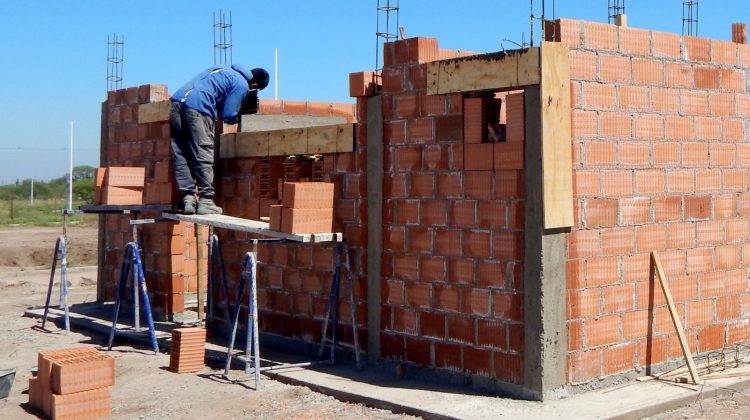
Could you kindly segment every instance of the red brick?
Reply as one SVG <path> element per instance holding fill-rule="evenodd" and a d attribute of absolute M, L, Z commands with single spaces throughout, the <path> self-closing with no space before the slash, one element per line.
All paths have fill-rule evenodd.
<path fill-rule="evenodd" d="M 599 232 L 595 230 L 574 230 L 569 235 L 569 258 L 580 258 L 598 255 L 601 251 L 601 241 Z M 497 250 L 497 245 L 494 249 Z"/>
<path fill-rule="evenodd" d="M 651 103 L 650 98 L 650 88 L 643 86 L 619 86 L 617 89 L 619 100 L 619 105 L 620 109 L 628 110 L 645 111 L 649 109 Z"/>
<path fill-rule="evenodd" d="M 419 258 L 419 266 L 420 280 L 425 281 L 435 281 L 442 282 L 446 281 L 446 266 L 445 257 L 428 255 L 421 255 Z"/>
<path fill-rule="evenodd" d="M 434 196 L 435 190 L 435 174 L 432 172 L 413 172 L 411 175 L 411 183 L 410 196 L 416 198 L 429 198 Z"/>
<path fill-rule="evenodd" d="M 456 287 L 448 285 L 436 284 L 433 287 L 433 291 L 435 307 L 437 309 L 456 312 L 460 311 L 461 306 L 460 299 L 460 289 Z"/>
<path fill-rule="evenodd" d="M 594 22 L 583 22 L 584 28 L 584 46 L 589 49 L 602 50 L 617 50 L 618 44 L 618 26 Z"/>
<path fill-rule="evenodd" d="M 585 156 L 585 162 L 589 165 L 597 166 L 602 165 L 614 165 L 616 162 L 616 143 L 612 142 L 592 141 L 586 145 Z"/>
<path fill-rule="evenodd" d="M 584 382 L 594 378 L 598 377 L 602 374 L 601 365 L 601 357 L 602 351 L 599 349 L 590 349 L 586 351 L 573 352 L 568 359 L 569 366 L 568 369 L 569 380 L 573 382 Z"/>
<path fill-rule="evenodd" d="M 524 247 L 523 234 L 519 232 L 503 232 L 497 231 L 493 233 L 493 242 L 492 246 L 493 254 L 493 258 L 504 260 L 512 260 L 523 261 Z"/>
<path fill-rule="evenodd" d="M 474 282 L 475 272 L 475 263 L 474 259 L 463 258 L 459 259 L 453 259 L 448 261 L 449 282 L 461 284 L 471 284 Z"/>
<path fill-rule="evenodd" d="M 592 289 L 574 290 L 568 291 L 568 315 L 570 319 L 591 318 L 600 315 L 601 309 L 602 292 L 600 288 L 590 288 Z"/>
<path fill-rule="evenodd" d="M 447 318 L 447 336 L 449 341 L 456 341 L 468 344 L 472 344 L 476 342 L 476 336 L 475 331 L 476 331 L 474 319 L 469 317 L 449 316 Z"/>
<path fill-rule="evenodd" d="M 618 258 L 616 257 L 601 257 L 599 258 L 590 258 L 586 264 L 586 283 L 587 287 L 601 286 L 616 283 L 620 281 L 620 272 Z"/>
<path fill-rule="evenodd" d="M 631 370 L 635 367 L 635 345 L 632 343 L 628 343 L 610 347 L 603 349 L 604 371 L 604 375 L 611 375 L 615 373 Z"/>
<path fill-rule="evenodd" d="M 430 229 L 422 227 L 411 227 L 407 229 L 407 250 L 411 253 L 433 253 L 433 231 Z"/>
<path fill-rule="evenodd" d="M 493 168 L 496 170 L 501 170 L 524 169 L 524 142 L 515 141 L 517 142 L 504 142 L 492 144 L 494 157 Z"/>
<path fill-rule="evenodd" d="M 523 299 L 522 295 L 515 293 L 510 293 L 498 291 L 494 291 L 492 294 L 493 308 L 493 315 L 495 318 L 518 322 L 523 321 Z"/>
<path fill-rule="evenodd" d="M 439 338 L 445 338 L 446 331 L 445 316 L 438 313 L 424 312 L 419 314 L 419 334 L 423 336 Z"/>
<path fill-rule="evenodd" d="M 633 76 L 633 81 L 638 84 L 642 84 L 660 86 L 664 83 L 664 64 L 660 61 L 649 59 L 641 59 L 635 58 L 632 60 Z"/>
<path fill-rule="evenodd" d="M 595 227 L 607 227 L 617 225 L 617 200 L 611 199 L 590 199 L 585 201 L 584 207 L 586 226 L 590 228 Z"/>
<path fill-rule="evenodd" d="M 597 119 L 597 112 L 574 109 L 571 116 L 572 132 L 573 138 L 578 138 L 584 136 L 593 136 L 598 134 Z"/>
<path fill-rule="evenodd" d="M 602 171 L 601 175 L 602 185 L 602 193 L 606 196 L 628 196 L 633 194 L 633 171 L 620 171 Z"/>
<path fill-rule="evenodd" d="M 448 200 L 425 200 L 420 203 L 420 223 L 427 225 L 446 225 L 448 220 Z"/>
<path fill-rule="evenodd" d="M 637 114 L 633 119 L 633 135 L 636 139 L 647 140 L 656 140 L 665 138 L 665 120 L 661 115 L 651 114 Z"/>
<path fill-rule="evenodd" d="M 665 192 L 665 174 L 663 170 L 637 170 L 635 173 L 635 192 L 642 194 L 657 194 Z"/>
<path fill-rule="evenodd" d="M 612 344 L 620 341 L 620 317 L 617 315 L 608 315 L 606 316 L 602 316 L 596 319 L 589 319 L 585 321 L 586 341 L 588 347 L 595 347 L 603 345 Z"/>
<path fill-rule="evenodd" d="M 687 58 L 692 61 L 696 61 L 711 62 L 711 40 L 692 36 L 683 36 L 683 42 L 687 52 Z"/>
<path fill-rule="evenodd" d="M 466 198 L 485 199 L 492 198 L 493 172 L 491 171 L 469 171 L 464 173 L 464 190 Z"/>
<path fill-rule="evenodd" d="M 680 108 L 680 93 L 679 89 L 663 88 L 651 87 L 651 106 L 653 112 L 661 114 L 674 114 L 679 112 Z"/>
<path fill-rule="evenodd" d="M 666 236 L 666 227 L 663 225 L 656 225 L 650 225 L 640 226 L 636 228 L 636 247 L 638 251 L 665 250 Z"/>
<path fill-rule="evenodd" d="M 601 80 L 605 82 L 626 82 L 631 80 L 632 76 L 631 71 L 630 58 L 628 57 L 601 54 L 599 57 L 600 75 Z"/>
<path fill-rule="evenodd" d="M 434 118 L 420 118 L 407 121 L 407 142 L 411 144 L 419 144 L 432 143 L 435 141 L 434 130 Z"/>
<path fill-rule="evenodd" d="M 468 143 L 464 145 L 464 170 L 492 170 L 494 166 L 494 148 L 495 144 L 491 143 Z"/>
<path fill-rule="evenodd" d="M 440 172 L 437 176 L 437 196 L 443 198 L 458 198 L 463 196 L 462 181 L 462 174 L 459 172 Z"/>

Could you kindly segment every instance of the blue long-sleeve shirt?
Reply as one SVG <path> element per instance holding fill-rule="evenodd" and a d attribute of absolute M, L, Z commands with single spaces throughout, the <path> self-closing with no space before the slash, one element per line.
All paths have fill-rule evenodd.
<path fill-rule="evenodd" d="M 176 91 L 172 96 L 172 101 L 180 101 L 187 107 L 195 110 L 214 119 L 221 113 L 222 120 L 228 123 L 236 123 L 238 114 L 243 100 L 249 90 L 248 80 L 252 79 L 252 73 L 240 65 L 235 64 L 230 67 L 224 66 L 216 66 L 206 69 Z"/>

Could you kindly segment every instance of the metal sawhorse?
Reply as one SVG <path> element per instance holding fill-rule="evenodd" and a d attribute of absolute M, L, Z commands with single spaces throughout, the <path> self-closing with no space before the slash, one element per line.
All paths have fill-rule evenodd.
<path fill-rule="evenodd" d="M 252 358 L 255 384 L 257 390 L 260 382 L 260 372 L 293 367 L 304 367 L 319 363 L 335 363 L 336 332 L 338 321 L 338 304 L 340 284 L 340 270 L 343 256 L 344 267 L 347 271 L 349 286 L 356 364 L 360 365 L 360 356 L 356 317 L 356 303 L 354 299 L 352 274 L 348 250 L 340 233 L 310 234 L 290 234 L 269 230 L 268 223 L 244 219 L 223 215 L 210 215 L 204 216 L 163 213 L 164 218 L 184 221 L 269 236 L 274 239 L 254 239 L 250 241 L 253 245 L 253 251 L 245 254 L 243 258 L 238 292 L 235 305 L 230 305 L 227 280 L 218 239 L 214 234 L 210 239 L 209 262 L 220 266 L 221 276 L 228 310 L 232 313 L 230 339 L 225 367 L 225 376 L 228 376 L 232 358 L 239 355 L 233 355 L 242 297 L 246 282 L 250 289 L 248 306 L 246 355 L 244 359 L 246 373 L 250 373 L 250 358 Z M 264 367 L 260 367 L 260 359 L 256 276 L 257 262 L 257 248 L 258 242 L 277 242 L 337 242 L 334 256 L 332 282 L 327 307 L 319 353 L 319 358 L 323 355 L 326 344 L 330 344 L 330 360 L 289 364 L 278 364 Z M 216 267 L 209 267 L 208 291 L 210 295 L 217 280 L 211 277 L 216 273 Z M 326 333 L 330 322 L 332 329 L 330 339 Z"/>

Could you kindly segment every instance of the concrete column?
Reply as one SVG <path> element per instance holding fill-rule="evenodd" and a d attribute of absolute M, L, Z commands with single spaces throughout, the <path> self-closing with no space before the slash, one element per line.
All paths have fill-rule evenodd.
<path fill-rule="evenodd" d="M 380 356 L 381 308 L 382 304 L 381 294 L 382 272 L 381 263 L 383 243 L 382 216 L 384 160 L 383 133 L 382 97 L 376 96 L 368 99 L 367 106 L 367 208 L 368 226 L 368 248 L 367 252 L 368 288 L 367 294 L 368 314 L 368 361 L 375 362 Z"/>
<path fill-rule="evenodd" d="M 525 214 L 524 309 L 524 390 L 530 398 L 542 400 L 559 396 L 563 391 L 567 361 L 567 334 L 566 319 L 567 291 L 566 267 L 567 253 L 567 229 L 544 229 L 542 154 L 542 109 L 540 85 L 525 87 L 525 124 L 526 128 L 525 157 L 525 189 L 526 193 Z"/>
<path fill-rule="evenodd" d="M 105 247 L 106 243 L 105 239 L 107 214 L 98 214 L 98 242 L 97 265 L 97 302 L 105 302 L 105 282 L 104 269 L 106 251 Z M 99 167 L 105 167 L 110 165 L 107 159 L 108 141 L 109 143 L 108 132 L 108 113 L 109 105 L 106 99 L 101 106 L 100 148 L 100 152 Z"/>

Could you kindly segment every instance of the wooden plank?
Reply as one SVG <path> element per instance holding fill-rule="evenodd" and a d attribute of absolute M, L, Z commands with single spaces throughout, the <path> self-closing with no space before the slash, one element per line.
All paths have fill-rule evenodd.
<path fill-rule="evenodd" d="M 268 237 L 283 239 L 298 242 L 310 242 L 314 243 L 323 242 L 339 242 L 343 240 L 343 235 L 339 233 L 296 234 L 290 234 L 271 230 L 267 222 L 239 218 L 221 214 L 201 215 L 186 215 L 177 213 L 165 212 L 161 214 L 164 219 L 183 221 L 196 224 L 205 225 L 237 231 L 259 234 Z"/>
<path fill-rule="evenodd" d="M 220 158 L 234 158 L 236 155 L 235 147 L 236 143 L 236 136 L 233 132 L 219 135 L 219 144 Z"/>
<path fill-rule="evenodd" d="M 427 94 L 445 94 L 459 92 L 489 90 L 502 90 L 540 83 L 539 68 L 539 47 L 488 54 L 478 55 L 457 59 L 438 61 L 427 64 Z"/>
<path fill-rule="evenodd" d="M 268 155 L 271 156 L 290 155 L 295 154 L 307 154 L 307 128 L 291 128 L 287 129 L 269 131 L 269 146 Z"/>
<path fill-rule="evenodd" d="M 338 129 L 336 141 L 336 152 L 342 153 L 343 152 L 354 152 L 354 143 L 355 137 L 354 132 L 356 124 L 341 124 Z"/>
<path fill-rule="evenodd" d="M 692 379 L 695 384 L 700 384 L 701 382 L 689 347 L 679 315 L 676 310 L 670 290 L 667 283 L 667 279 L 661 264 L 657 251 L 652 251 L 651 255 L 662 290 L 668 305 L 669 311 L 675 328 L 677 332 L 680 344 Z"/>
<path fill-rule="evenodd" d="M 154 102 L 138 105 L 138 123 L 140 124 L 163 121 L 169 121 L 170 101 L 160 101 L 158 102 Z"/>
<path fill-rule="evenodd" d="M 269 155 L 269 131 L 259 131 L 257 132 L 241 132 L 236 134 L 235 139 L 235 152 L 234 157 L 263 157 Z"/>
<path fill-rule="evenodd" d="M 542 42 L 540 62 L 541 68 L 540 95 L 542 111 L 542 165 L 543 187 L 544 224 L 545 229 L 568 227 L 574 224 L 572 165 L 570 85 L 570 61 L 568 48 L 560 43 Z"/>
<path fill-rule="evenodd" d="M 337 140 L 339 129 L 338 125 L 325 125 L 327 126 L 308 127 L 307 132 L 307 154 L 326 153 L 336 153 Z"/>

